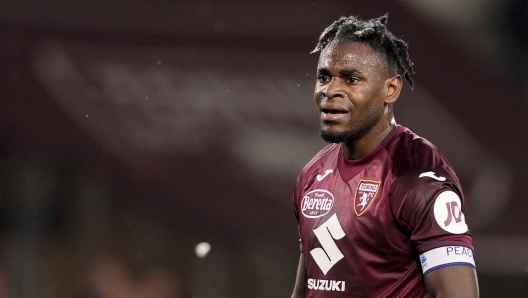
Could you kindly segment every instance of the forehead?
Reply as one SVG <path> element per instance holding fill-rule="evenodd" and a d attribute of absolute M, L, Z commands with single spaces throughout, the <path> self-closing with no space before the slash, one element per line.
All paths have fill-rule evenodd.
<path fill-rule="evenodd" d="M 340 42 L 333 42 L 326 47 L 321 53 L 319 57 L 318 68 L 321 69 L 354 69 L 360 71 L 385 71 L 386 62 L 383 55 L 373 50 L 371 46 L 366 43 L 355 42 L 351 41 L 342 41 Z"/>

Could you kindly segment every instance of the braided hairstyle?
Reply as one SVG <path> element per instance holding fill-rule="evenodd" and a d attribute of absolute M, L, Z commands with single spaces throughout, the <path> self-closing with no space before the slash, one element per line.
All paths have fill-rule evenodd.
<path fill-rule="evenodd" d="M 385 56 L 390 67 L 396 67 L 396 72 L 402 74 L 409 85 L 414 89 L 414 83 L 410 75 L 414 73 L 413 64 L 409 57 L 408 50 L 408 45 L 402 40 L 395 37 L 392 33 L 387 30 L 386 25 L 388 21 L 388 13 L 378 18 L 365 21 L 359 19 L 353 16 L 347 17 L 342 17 L 325 29 L 319 38 L 317 46 L 311 53 L 321 53 L 327 45 L 334 41 L 340 42 L 345 40 L 369 44 L 375 51 L 380 53 Z"/>

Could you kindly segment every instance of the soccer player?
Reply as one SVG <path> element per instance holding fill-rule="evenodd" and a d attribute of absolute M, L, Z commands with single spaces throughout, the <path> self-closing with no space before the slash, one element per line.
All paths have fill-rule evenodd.
<path fill-rule="evenodd" d="M 379 18 L 365 21 L 354 17 L 342 17 L 324 30 L 313 53 L 320 53 L 314 97 L 319 116 L 321 137 L 330 144 L 324 148 L 304 167 L 299 175 L 293 197 L 294 208 L 300 237 L 300 257 L 293 297 L 479 297 L 471 236 L 464 218 L 465 203 L 461 185 L 453 169 L 441 152 L 430 142 L 395 122 L 393 106 L 400 94 L 404 80 L 412 87 L 413 64 L 409 57 L 407 44 L 386 29 L 388 15 Z"/>

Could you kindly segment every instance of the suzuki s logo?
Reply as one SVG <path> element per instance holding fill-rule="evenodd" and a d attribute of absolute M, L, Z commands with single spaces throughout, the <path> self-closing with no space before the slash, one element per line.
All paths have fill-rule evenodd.
<path fill-rule="evenodd" d="M 325 215 L 332 209 L 334 202 L 334 198 L 333 194 L 326 190 L 321 189 L 317 189 L 311 191 L 304 195 L 303 199 L 301 203 L 301 207 L 303 215 L 309 218 L 317 218 Z"/>
<path fill-rule="evenodd" d="M 344 258 L 344 254 L 340 250 L 335 241 L 344 238 L 346 235 L 335 213 L 329 219 L 317 228 L 313 230 L 314 235 L 316 236 L 321 246 L 311 250 L 310 253 L 316 263 L 324 274 L 326 275 L 331 268 L 339 261 Z"/>

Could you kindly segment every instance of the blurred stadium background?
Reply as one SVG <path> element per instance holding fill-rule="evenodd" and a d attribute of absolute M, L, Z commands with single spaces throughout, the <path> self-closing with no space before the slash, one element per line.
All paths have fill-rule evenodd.
<path fill-rule="evenodd" d="M 528 139 L 524 130 L 528 125 L 528 0 L 519 0 L 279 1 L 249 1 L 1 0 L 0 15 L 0 297 L 55 297 L 59 298 L 178 297 L 290 297 L 298 259 L 297 233 L 290 198 L 298 171 L 323 144 L 317 136 L 317 122 L 312 97 L 317 57 L 309 54 L 320 32 L 339 16 L 353 14 L 369 19 L 389 12 L 389 29 L 410 44 L 410 54 L 416 65 L 415 91 L 406 87 L 395 108 L 397 121 L 434 142 L 449 158 L 462 181 L 468 201 L 467 218 L 472 229 L 482 297 L 526 297 L 528 290 Z"/>

